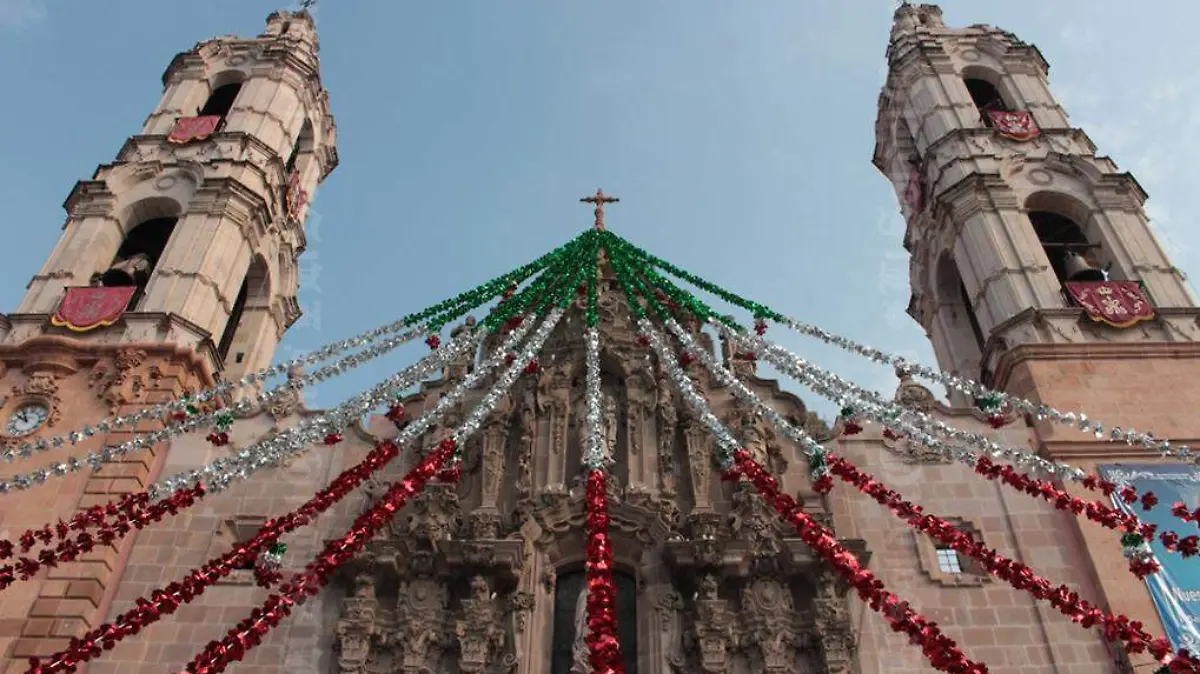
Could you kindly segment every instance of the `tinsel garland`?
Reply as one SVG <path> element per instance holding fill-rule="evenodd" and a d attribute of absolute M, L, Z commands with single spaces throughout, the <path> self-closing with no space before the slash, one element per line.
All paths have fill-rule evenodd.
<path fill-rule="evenodd" d="M 51 479 L 89 468 L 94 469 L 115 457 L 145 448 L 202 427 L 213 420 L 212 414 L 203 411 L 209 403 L 234 390 L 255 385 L 299 367 L 319 363 L 350 349 L 368 346 L 380 338 L 430 320 L 428 325 L 414 329 L 334 365 L 321 368 L 320 374 L 303 375 L 300 380 L 289 382 L 256 396 L 256 404 L 264 404 L 283 394 L 346 370 L 402 344 L 463 314 L 503 291 L 507 294 L 514 284 L 524 281 L 541 270 L 560 265 L 562 257 L 575 253 L 594 237 L 594 233 L 588 232 L 528 264 L 470 290 L 392 323 L 324 347 L 302 357 L 278 364 L 235 381 L 222 382 L 210 389 L 121 416 L 104 420 L 67 434 L 23 443 L 19 447 L 6 449 L 0 455 L 7 461 L 31 457 L 36 452 L 48 451 L 126 426 L 132 426 L 146 420 L 169 420 L 163 429 L 140 434 L 122 444 L 68 459 L 37 470 L 0 481 L 0 494 L 14 490 L 25 490 L 44 483 Z M 247 412 L 255 403 L 243 401 L 233 407 L 233 412 Z"/>
<path fill-rule="evenodd" d="M 641 260 L 642 272 L 671 290 L 666 295 L 722 330 L 736 352 L 740 343 L 749 343 L 758 350 L 745 352 L 756 358 L 760 351 L 770 350 L 795 364 L 812 367 L 778 345 L 762 339 L 768 318 L 796 326 L 794 322 L 762 305 L 750 302 L 672 266 L 614 236 L 620 247 Z M 916 428 L 924 434 L 917 442 L 972 465 L 974 457 L 958 448 L 945 447 L 927 432 L 932 431 L 998 456 L 1003 455 L 1064 479 L 1074 480 L 1088 488 L 1110 496 L 1117 486 L 1069 465 L 1051 462 L 1019 448 L 1000 446 L 981 434 L 967 432 L 954 428 L 918 411 L 906 410 L 867 391 L 881 410 L 875 419 L 884 424 L 883 436 L 895 440 L 905 436 L 905 431 L 898 429 L 903 416 L 916 418 Z M 1081 430 L 1093 432 L 1100 438 L 1104 437 L 1103 424 L 1088 421 L 1085 415 L 1059 412 L 1046 406 L 1033 404 L 880 352 L 853 344 L 869 357 L 894 365 L 900 371 L 931 377 L 957 389 L 966 391 L 961 382 L 965 381 L 975 387 L 969 390 L 978 397 L 981 409 L 989 414 L 989 423 L 997 427 L 1002 416 L 997 413 L 1006 405 L 1028 412 L 1037 418 L 1078 426 Z M 755 337 L 740 331 L 734 322 L 715 313 L 683 291 L 656 274 L 652 266 L 658 266 L 753 313 L 755 317 Z M 1133 540 L 1138 534 L 1127 534 L 1123 543 L 1132 571 L 1141 577 L 1157 568 L 1145 543 Z M 1124 439 L 1127 443 L 1153 447 L 1165 455 L 1171 452 L 1170 443 L 1156 439 L 1153 435 L 1116 428 L 1109 432 L 1109 440 Z M 1140 501 L 1144 509 L 1150 510 L 1158 500 L 1153 493 L 1138 494 L 1130 485 L 1120 487 L 1121 499 L 1127 503 Z M 843 406 L 842 417 L 844 431 L 849 435 L 861 431 L 859 406 L 851 404 Z M 1194 549 L 1200 540 L 1195 536 L 1180 537 L 1172 532 L 1163 532 L 1165 546 L 1186 552 Z M 843 382 L 850 391 L 863 391 L 847 382 Z M 771 364 L 786 371 L 776 359 L 771 359 Z M 1183 447 L 1177 455 L 1186 456 L 1189 450 Z M 1180 509 L 1176 508 L 1172 512 L 1179 516 Z M 841 383 L 834 374 L 828 376 Z"/>
<path fill-rule="evenodd" d="M 912 610 L 906 601 L 885 590 L 883 584 L 868 570 L 862 567 L 855 556 L 841 545 L 830 531 L 815 521 L 788 495 L 781 492 L 777 482 L 744 451 L 739 450 L 734 454 L 736 470 L 726 474 L 727 479 L 745 478 L 756 487 L 760 494 L 795 531 L 803 541 L 823 559 L 856 590 L 859 597 L 873 610 L 881 614 L 895 631 L 908 634 L 913 642 L 920 645 L 926 657 L 935 669 L 956 674 L 985 674 L 989 671 L 986 665 L 968 659 L 953 639 L 943 634 L 936 624 Z"/>
<path fill-rule="evenodd" d="M 666 326 L 680 341 L 684 348 L 692 350 L 713 374 L 716 380 L 727 388 L 737 399 L 768 419 L 784 436 L 797 443 L 802 451 L 809 456 L 810 465 L 823 467 L 823 474 L 814 474 L 814 490 L 829 491 L 824 485 L 819 487 L 817 483 L 834 475 L 853 485 L 885 506 L 911 526 L 941 541 L 956 550 L 979 561 L 985 570 L 1007 581 L 1017 589 L 1028 591 L 1037 598 L 1048 601 L 1074 621 L 1086 627 L 1092 624 L 1102 624 L 1106 638 L 1115 637 L 1125 642 L 1130 653 L 1148 648 L 1160 662 L 1171 651 L 1167 639 L 1157 639 L 1141 630 L 1141 625 L 1126 618 L 1105 613 L 1063 586 L 1055 588 L 1048 581 L 1036 576 L 1032 569 L 1019 562 L 1002 557 L 943 520 L 924 514 L 923 510 L 840 458 L 834 456 L 801 429 L 797 428 L 764 402 L 731 372 L 723 367 L 676 322 L 669 319 Z M 1189 661 L 1187 653 L 1182 651 L 1176 659 L 1185 663 Z"/>
<path fill-rule="evenodd" d="M 155 590 L 135 602 L 135 607 L 118 616 L 112 623 L 102 625 L 80 637 L 72 639 L 68 649 L 52 656 L 44 664 L 32 658 L 27 674 L 48 674 L 73 670 L 80 664 L 95 658 L 127 636 L 135 634 L 203 594 L 209 587 L 255 558 L 276 543 L 281 536 L 311 522 L 359 486 L 370 476 L 386 465 L 398 454 L 398 446 L 390 441 L 376 446 L 363 461 L 338 475 L 331 484 L 293 512 L 267 521 L 250 540 L 236 543 L 233 549 L 190 572 L 182 579 Z"/>
<path fill-rule="evenodd" d="M 609 533 L 606 474 L 603 469 L 589 469 L 586 478 L 585 497 L 586 501 L 585 550 L 586 607 L 588 635 L 586 639 L 593 674 L 622 674 L 626 671 L 618 636 L 616 610 L 616 589 L 613 577 L 613 554 Z"/>
<path fill-rule="evenodd" d="M 127 494 L 102 506 L 95 506 L 79 513 L 68 523 L 47 524 L 37 529 L 28 530 L 20 536 L 22 552 L 28 552 L 36 539 L 48 545 L 55 539 L 59 541 L 54 547 L 41 550 L 36 561 L 27 557 L 14 566 L 0 567 L 0 588 L 6 587 L 19 576 L 23 581 L 42 566 L 50 566 L 76 558 L 79 554 L 93 549 L 97 541 L 111 544 L 124 537 L 131 530 L 130 523 L 160 520 L 167 513 L 173 514 L 189 506 L 210 490 L 200 486 L 203 482 L 194 478 L 178 486 L 167 498 L 149 506 L 150 501 L 166 490 L 161 487 L 147 491 Z M 298 435 L 308 442 L 314 442 L 325 427 L 321 423 L 309 424 L 302 422 L 268 439 Z M 426 372 L 419 364 L 403 372 L 401 383 L 407 384 L 419 382 Z M 217 475 L 216 467 L 228 467 L 228 463 L 221 459 L 200 470 L 206 475 Z M 11 542 L 0 540 L 0 559 L 11 557 Z M 247 473 L 231 472 L 222 482 L 226 485 L 235 480 L 250 477 Z M 240 458 L 252 456 L 256 447 L 242 451 Z M 425 362 L 440 365 L 442 358 L 431 357 Z M 93 534 L 85 530 L 100 529 Z M 307 426 L 309 432 L 301 435 Z"/>
<path fill-rule="evenodd" d="M 126 442 L 89 453 L 83 457 L 72 457 L 44 468 L 0 480 L 0 495 L 17 489 L 22 491 L 47 482 L 52 478 L 62 478 L 84 469 L 96 469 L 105 462 L 197 430 L 222 418 L 232 418 L 232 414 L 246 412 L 256 405 L 265 405 L 285 394 L 340 374 L 380 356 L 412 340 L 420 334 L 420 330 L 413 330 L 354 354 L 257 395 L 254 402 L 242 401 L 227 409 L 218 409 L 206 404 L 199 404 L 195 396 L 181 399 L 182 407 L 172 417 L 173 421 L 154 431 L 141 433 Z M 228 424 L 221 428 L 215 428 L 207 439 L 220 447 L 228 443 Z"/>
<path fill-rule="evenodd" d="M 1024 450 L 999 446 L 978 434 L 959 433 L 969 441 L 969 446 L 950 447 L 926 432 L 927 426 L 910 423 L 910 412 L 890 403 L 885 405 L 877 402 L 878 394 L 866 392 L 843 381 L 835 375 L 819 377 L 813 373 L 819 369 L 777 345 L 758 339 L 765 360 L 782 372 L 791 376 L 818 393 L 834 399 L 853 397 L 855 411 L 882 424 L 896 435 L 905 435 L 912 441 L 966 465 L 990 479 L 1003 478 L 1002 482 L 1032 496 L 1045 500 L 1061 510 L 1068 510 L 1112 529 L 1123 529 L 1129 536 L 1122 541 L 1133 573 L 1142 578 L 1158 569 L 1147 548 L 1132 537 L 1137 535 L 1149 541 L 1157 535 L 1167 550 L 1189 557 L 1200 552 L 1200 535 L 1181 536 L 1173 531 L 1158 532 L 1155 525 L 1142 523 L 1136 515 L 1123 513 L 1100 501 L 1087 501 L 1070 495 L 1050 482 L 1029 476 L 1010 466 L 998 467 L 976 446 L 997 447 L 999 454 L 1032 467 L 1049 467 L 1053 474 L 1078 480 L 1078 484 L 1131 505 L 1137 503 L 1147 511 L 1159 503 L 1153 492 L 1140 493 L 1129 485 L 1119 485 L 1063 464 L 1053 464 Z M 939 420 L 936 425 L 946 427 Z"/>
<path fill-rule="evenodd" d="M 264 603 L 227 633 L 221 641 L 213 641 L 187 665 L 186 671 L 192 674 L 214 674 L 224 671 L 231 664 L 242 659 L 247 652 L 260 645 L 269 632 L 286 618 L 295 606 L 305 603 L 309 597 L 318 594 L 338 569 L 357 554 L 369 540 L 390 523 L 396 513 L 436 475 L 455 450 L 454 440 L 446 439 L 389 489 L 376 505 L 358 517 L 348 532 L 336 540 L 329 542 L 315 559 L 306 566 L 305 570 L 280 585 L 277 593 L 270 595 Z"/>
<path fill-rule="evenodd" d="M 318 415 L 307 417 L 275 434 L 263 438 L 235 453 L 217 459 L 202 467 L 175 474 L 152 485 L 148 490 L 154 496 L 202 481 L 213 490 L 223 490 L 263 469 L 273 467 L 285 460 L 310 451 L 314 445 L 321 444 L 329 433 L 338 432 L 356 422 L 399 393 L 414 386 L 442 369 L 444 364 L 476 348 L 488 333 L 485 328 L 478 328 L 444 344 L 440 348 L 412 365 L 392 375 L 369 390 L 354 396 L 333 408 Z"/>
<path fill-rule="evenodd" d="M 599 358 L 599 330 L 590 324 L 585 330 L 585 397 L 586 409 L 584 455 L 584 469 L 586 473 L 585 502 L 586 513 L 585 532 L 586 539 L 585 552 L 586 605 L 588 634 L 586 640 L 593 674 L 623 674 L 625 670 L 617 629 L 616 606 L 616 589 L 613 577 L 613 555 L 609 534 L 606 467 L 611 461 L 612 448 L 605 446 L 601 414 L 601 376 Z"/>
<path fill-rule="evenodd" d="M 670 378 L 699 421 L 714 435 L 717 458 L 723 469 L 726 479 L 735 480 L 743 476 L 750 480 L 764 498 L 797 532 L 804 541 L 850 583 L 869 606 L 884 615 L 894 630 L 908 633 L 914 642 L 920 644 L 926 657 L 935 668 L 956 674 L 987 674 L 987 666 L 968 659 L 953 640 L 942 633 L 936 624 L 919 615 L 893 594 L 885 590 L 883 584 L 859 564 L 853 554 L 843 548 L 830 533 L 813 520 L 788 496 L 779 492 L 777 483 L 741 449 L 729 431 L 712 412 L 707 402 L 696 390 L 692 381 L 670 354 L 665 344 L 634 295 L 637 282 L 619 256 L 614 256 L 614 267 L 625 289 L 637 321 L 640 334 L 653 349 Z M 671 319 L 660 307 L 656 307 L 667 321 Z M 646 298 L 653 307 L 656 303 L 652 298 Z"/>
<path fill-rule="evenodd" d="M 996 391 L 972 380 L 943 372 L 859 343 L 809 324 L 788 317 L 762 304 L 748 300 L 682 269 L 612 234 L 615 244 L 624 250 L 639 263 L 658 268 L 751 313 L 758 322 L 772 321 L 878 363 L 889 365 L 898 370 L 941 383 L 953 390 L 964 392 L 977 398 L 994 397 L 1003 405 L 1028 413 L 1036 418 L 1094 433 L 1099 437 L 1157 451 L 1165 457 L 1193 458 L 1193 451 L 1186 445 L 1175 446 L 1171 442 L 1156 437 L 1152 433 L 1114 427 L 1106 433 L 1104 423 L 1088 419 L 1084 413 L 1064 412 L 1000 391 Z"/>
<path fill-rule="evenodd" d="M 62 563 L 70 562 L 100 546 L 109 546 L 132 531 L 141 529 L 192 505 L 206 494 L 202 484 L 176 491 L 167 499 L 151 504 L 145 495 L 131 495 L 105 507 L 99 506 L 85 510 L 73 517 L 69 523 L 60 520 L 56 525 L 27 530 L 19 537 L 19 555 L 15 564 L 0 566 L 0 589 L 6 588 L 17 580 L 28 580 L 43 567 L 52 568 Z M 13 544 L 6 540 L 0 540 L 0 559 L 8 559 L 16 554 Z M 56 538 L 60 540 L 54 547 L 44 547 L 34 555 L 26 555 L 39 541 L 47 545 Z"/>
<path fill-rule="evenodd" d="M 1028 592 L 1037 599 L 1045 601 L 1083 628 L 1099 626 L 1106 640 L 1123 642 L 1125 650 L 1130 653 L 1149 651 L 1154 658 L 1163 663 L 1174 663 L 1174 672 L 1198 672 L 1197 663 L 1185 650 L 1173 655 L 1170 643 L 1166 638 L 1153 636 L 1145 631 L 1142 624 L 1123 615 L 1114 615 L 1079 597 L 1078 593 L 1065 585 L 1054 586 L 1050 581 L 1037 575 L 1030 567 L 1018 561 L 1002 556 L 943 519 L 927 513 L 921 508 L 840 457 L 831 457 L 828 462 L 831 473 L 878 502 L 910 527 L 927 535 L 961 554 L 977 561 L 984 571 L 1007 582 L 1014 588 Z"/>
<path fill-rule="evenodd" d="M 210 643 L 186 668 L 192 674 L 218 674 L 233 662 L 241 660 L 245 653 L 261 644 L 263 638 L 287 616 L 295 605 L 304 603 L 308 596 L 317 594 L 339 568 L 352 558 L 376 533 L 390 522 L 409 499 L 418 494 L 428 481 L 442 473 L 447 463 L 457 456 L 458 449 L 479 427 L 482 421 L 491 413 L 519 375 L 540 349 L 565 311 L 558 306 L 544 320 L 510 368 L 485 395 L 451 437 L 445 439 L 414 468 L 404 480 L 394 484 L 375 506 L 359 517 L 352 528 L 340 538 L 327 544 L 324 550 L 304 570 L 279 586 L 279 592 L 268 597 L 265 603 L 228 633 L 222 641 Z M 456 390 L 468 389 L 466 379 Z M 503 348 L 496 351 L 501 355 L 508 350 Z"/>

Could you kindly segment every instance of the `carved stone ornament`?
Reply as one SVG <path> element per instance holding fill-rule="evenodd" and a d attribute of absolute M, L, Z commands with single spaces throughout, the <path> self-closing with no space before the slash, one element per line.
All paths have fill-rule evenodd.
<path fill-rule="evenodd" d="M 452 485 L 433 483 L 426 486 L 425 490 L 413 501 L 412 508 L 413 514 L 410 519 L 408 529 L 410 534 L 418 540 L 436 541 L 449 539 L 452 532 L 459 528 L 459 507 L 457 495 Z"/>
<path fill-rule="evenodd" d="M 894 397 L 895 402 L 900 405 L 917 411 L 929 412 L 939 403 L 934 395 L 929 389 L 912 379 L 911 375 L 903 371 L 898 371 L 897 376 L 901 379 Z"/>
<path fill-rule="evenodd" d="M 147 374 L 139 371 L 147 356 L 144 350 L 127 348 L 119 350 L 110 362 L 102 360 L 97 362 L 88 376 L 88 386 L 96 391 L 97 396 L 108 404 L 110 414 L 116 414 L 119 407 L 126 404 L 135 404 L 144 400 L 148 383 L 146 379 Z"/>
<path fill-rule="evenodd" d="M 460 618 L 456 621 L 455 628 L 459 649 L 459 673 L 464 674 L 484 674 L 490 670 L 488 664 L 496 661 L 505 647 L 505 633 L 498 623 L 499 612 L 494 594 L 488 581 L 481 576 L 476 575 L 471 579 L 469 597 L 463 600 Z"/>
<path fill-rule="evenodd" d="M 289 417 L 297 412 L 301 403 L 301 395 L 298 380 L 304 373 L 303 366 L 293 365 L 287 371 L 287 381 L 290 386 L 268 401 L 264 406 L 264 411 L 274 419 L 279 420 Z"/>

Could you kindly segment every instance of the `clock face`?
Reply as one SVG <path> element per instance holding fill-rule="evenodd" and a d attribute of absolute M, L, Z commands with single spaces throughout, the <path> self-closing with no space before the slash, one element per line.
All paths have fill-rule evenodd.
<path fill-rule="evenodd" d="M 17 409 L 7 421 L 6 430 L 10 436 L 23 436 L 32 433 L 40 428 L 48 418 L 48 410 L 45 405 L 38 403 L 28 403 Z"/>

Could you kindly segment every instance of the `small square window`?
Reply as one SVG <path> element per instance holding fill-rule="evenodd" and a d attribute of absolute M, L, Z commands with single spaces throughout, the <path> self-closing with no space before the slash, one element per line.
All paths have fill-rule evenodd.
<path fill-rule="evenodd" d="M 937 548 L 936 554 L 939 570 L 944 573 L 957 575 L 963 573 L 963 571 L 959 556 L 955 550 L 946 548 Z"/>

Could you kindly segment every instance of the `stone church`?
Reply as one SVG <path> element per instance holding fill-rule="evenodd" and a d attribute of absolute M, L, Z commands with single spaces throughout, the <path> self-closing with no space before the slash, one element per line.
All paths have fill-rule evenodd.
<path fill-rule="evenodd" d="M 1031 399 L 1185 442 L 1198 439 L 1199 315 L 1182 277 L 1150 233 L 1141 187 L 1072 126 L 1047 84 L 1048 64 L 1035 47 L 993 26 L 947 27 L 937 6 L 904 4 L 896 12 L 887 53 L 890 70 L 879 104 L 874 163 L 894 185 L 909 226 L 902 244 L 911 253 L 912 316 L 927 330 L 941 368 Z M 7 448 L 55 436 L 262 369 L 299 315 L 297 261 L 305 248 L 306 197 L 337 167 L 336 130 L 320 71 L 313 17 L 303 11 L 272 13 L 261 36 L 206 39 L 168 65 L 161 101 L 137 133 L 68 196 L 63 234 L 15 311 L 0 317 L 0 441 Z M 290 674 L 573 674 L 579 658 L 584 519 L 580 469 L 583 372 L 582 313 L 576 307 L 545 345 L 540 376 L 522 378 L 470 444 L 460 485 L 434 483 L 321 595 L 306 603 L 232 671 Z M 603 391 L 617 458 L 610 496 L 621 638 L 630 674 L 904 674 L 930 671 L 919 652 L 858 600 L 747 487 L 720 480 L 708 435 L 635 339 L 623 297 L 606 276 L 601 295 Z M 1082 674 L 1151 672 L 1151 662 L 1127 658 L 1096 634 L 989 576 L 846 488 L 824 496 L 812 492 L 803 455 L 710 380 L 698 384 L 750 451 L 889 586 L 997 674 Z M 45 656 L 252 534 L 267 518 L 293 509 L 396 429 L 380 415 L 353 426 L 335 449 L 318 448 L 126 539 L 0 592 L 0 672 L 22 672 L 29 656 Z M 853 436 L 821 422 L 799 398 L 756 374 L 754 363 L 699 333 L 766 401 L 857 465 L 1011 557 L 1162 634 L 1145 585 L 1128 574 L 1115 534 L 976 476 L 967 468 L 871 427 Z M 214 447 L 196 433 L 3 497 L 0 531 L 6 538 L 211 461 L 318 413 L 295 394 L 259 406 L 235 422 L 230 446 Z M 244 569 L 87 666 L 88 674 L 177 671 L 266 597 Z M 951 424 L 1087 468 L 1102 462 L 1155 460 L 1124 446 L 1013 414 L 994 427 L 969 399 L 942 400 L 913 380 L 900 376 L 895 398 Z M 1140 283 L 1155 307 L 1154 319 L 1123 329 L 1092 320 L 1062 289 L 1080 270 Z M 283 571 L 298 570 L 413 461 L 408 457 L 308 527 L 289 535 Z M 127 287 L 117 318 L 81 328 L 55 319 L 68 288 Z M 130 439 L 124 427 L 48 445 L 37 467 Z M 417 414 L 475 365 L 470 359 L 452 364 L 405 403 Z M 5 479 L 36 464 L 0 465 Z"/>

